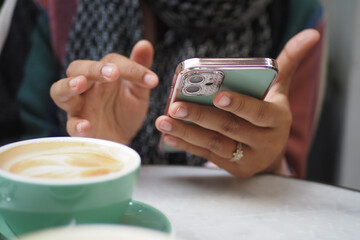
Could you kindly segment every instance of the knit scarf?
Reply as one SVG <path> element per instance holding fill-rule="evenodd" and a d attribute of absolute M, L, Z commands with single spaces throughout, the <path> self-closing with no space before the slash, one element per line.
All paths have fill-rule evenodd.
<path fill-rule="evenodd" d="M 188 153 L 164 153 L 158 150 L 159 133 L 154 126 L 155 119 L 163 114 L 170 88 L 174 71 L 179 62 L 192 57 L 267 57 L 272 47 L 271 28 L 267 9 L 272 0 L 148 0 L 147 3 L 163 25 L 165 29 L 155 46 L 155 55 L 152 70 L 158 74 L 160 81 L 159 86 L 152 90 L 148 115 L 142 128 L 131 143 L 131 147 L 138 151 L 144 164 L 173 164 L 202 165 L 206 160 Z M 78 6 L 73 25 L 70 33 L 65 62 L 65 66 L 75 59 L 86 59 L 99 60 L 108 53 L 113 52 L 128 56 L 135 43 L 144 38 L 143 19 L 140 0 L 81 0 Z"/>

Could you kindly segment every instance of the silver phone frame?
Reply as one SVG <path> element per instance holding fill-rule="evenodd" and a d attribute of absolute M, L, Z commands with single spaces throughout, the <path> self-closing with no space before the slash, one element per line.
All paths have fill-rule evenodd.
<path fill-rule="evenodd" d="M 189 72 L 195 70 L 217 70 L 220 68 L 224 70 L 238 70 L 240 65 L 242 69 L 262 69 L 267 68 L 272 70 L 276 73 L 275 78 L 277 78 L 278 74 L 278 65 L 275 59 L 269 58 L 191 58 L 183 61 L 179 63 L 175 71 L 174 77 L 169 96 L 170 96 L 170 104 L 173 103 L 176 97 L 176 94 L 173 94 L 173 91 L 178 88 L 181 83 L 180 79 Z M 268 87 L 268 91 L 272 84 Z"/>

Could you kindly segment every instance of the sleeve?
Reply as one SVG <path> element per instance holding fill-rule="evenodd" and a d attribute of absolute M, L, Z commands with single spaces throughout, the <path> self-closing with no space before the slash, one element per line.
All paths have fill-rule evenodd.
<path fill-rule="evenodd" d="M 33 1 L 16 1 L 8 32 L 0 57 L 0 145 L 27 138 L 47 136 L 56 134 L 56 126 L 49 121 L 51 113 L 52 102 L 49 95 L 49 89 L 52 82 L 58 78 L 58 68 L 52 53 L 50 45 L 49 31 L 47 23 L 47 14 Z"/>
<path fill-rule="evenodd" d="M 18 140 L 39 137 L 59 135 L 58 126 L 55 113 L 55 105 L 50 97 L 49 91 L 52 83 L 59 78 L 59 66 L 53 53 L 48 20 L 48 15 L 46 11 L 38 5 L 36 1 L 18 1 L 14 12 L 8 37 L 0 58 L 1 66 L 1 81 L 7 86 L 6 91 L 9 96 L 9 101 L 5 104 L 8 106 L 14 106 L 13 114 L 17 121 L 15 127 L 12 122 L 8 121 L 4 126 L 9 133 L 6 139 L 2 139 L 2 143 Z"/>
<path fill-rule="evenodd" d="M 17 98 L 20 109 L 20 115 L 24 128 L 24 134 L 22 138 L 25 139 L 37 137 L 43 137 L 59 135 L 58 125 L 56 121 L 56 108 L 49 94 L 52 83 L 58 79 L 59 79 L 59 66 L 52 49 L 47 13 L 42 11 L 37 18 L 31 36 L 31 47 L 24 66 L 24 74 L 21 86 L 18 91 Z"/>
<path fill-rule="evenodd" d="M 311 28 L 318 30 L 321 36 L 320 40 L 307 55 L 299 66 L 293 77 L 290 87 L 289 94 L 289 100 L 293 117 L 293 122 L 291 128 L 285 157 L 292 176 L 303 178 L 305 175 L 307 158 L 311 145 L 323 99 L 323 94 L 325 83 L 324 71 L 325 67 L 326 44 L 325 21 L 323 14 L 322 6 L 317 4 L 312 7 L 310 12 L 302 29 Z"/>

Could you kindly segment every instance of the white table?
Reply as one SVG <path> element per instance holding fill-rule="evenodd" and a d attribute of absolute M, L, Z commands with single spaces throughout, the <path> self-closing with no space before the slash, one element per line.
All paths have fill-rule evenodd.
<path fill-rule="evenodd" d="M 168 216 L 174 228 L 176 236 L 183 240 L 200 240 L 251 239 L 297 239 L 301 240 L 322 239 L 360 239 L 360 192 L 322 184 L 306 181 L 270 175 L 261 175 L 246 180 L 234 178 L 224 171 L 219 169 L 211 169 L 196 167 L 168 166 L 141 166 L 140 177 L 133 199 L 147 203 L 159 209 Z"/>

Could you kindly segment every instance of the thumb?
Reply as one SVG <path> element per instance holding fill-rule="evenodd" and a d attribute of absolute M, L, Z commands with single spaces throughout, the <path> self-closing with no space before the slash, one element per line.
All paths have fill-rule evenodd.
<path fill-rule="evenodd" d="M 130 58 L 132 60 L 148 68 L 150 68 L 153 62 L 154 53 L 154 49 L 152 45 L 149 41 L 145 40 L 139 40 L 134 46 L 131 53 Z"/>
<path fill-rule="evenodd" d="M 289 87 L 291 82 L 292 76 L 301 62 L 305 57 L 309 51 L 317 42 L 320 38 L 319 32 L 313 29 L 304 30 L 297 34 L 288 41 L 284 48 L 279 55 L 277 59 L 279 71 L 279 76 L 277 80 L 274 85 L 276 92 L 285 94 L 287 95 Z"/>

